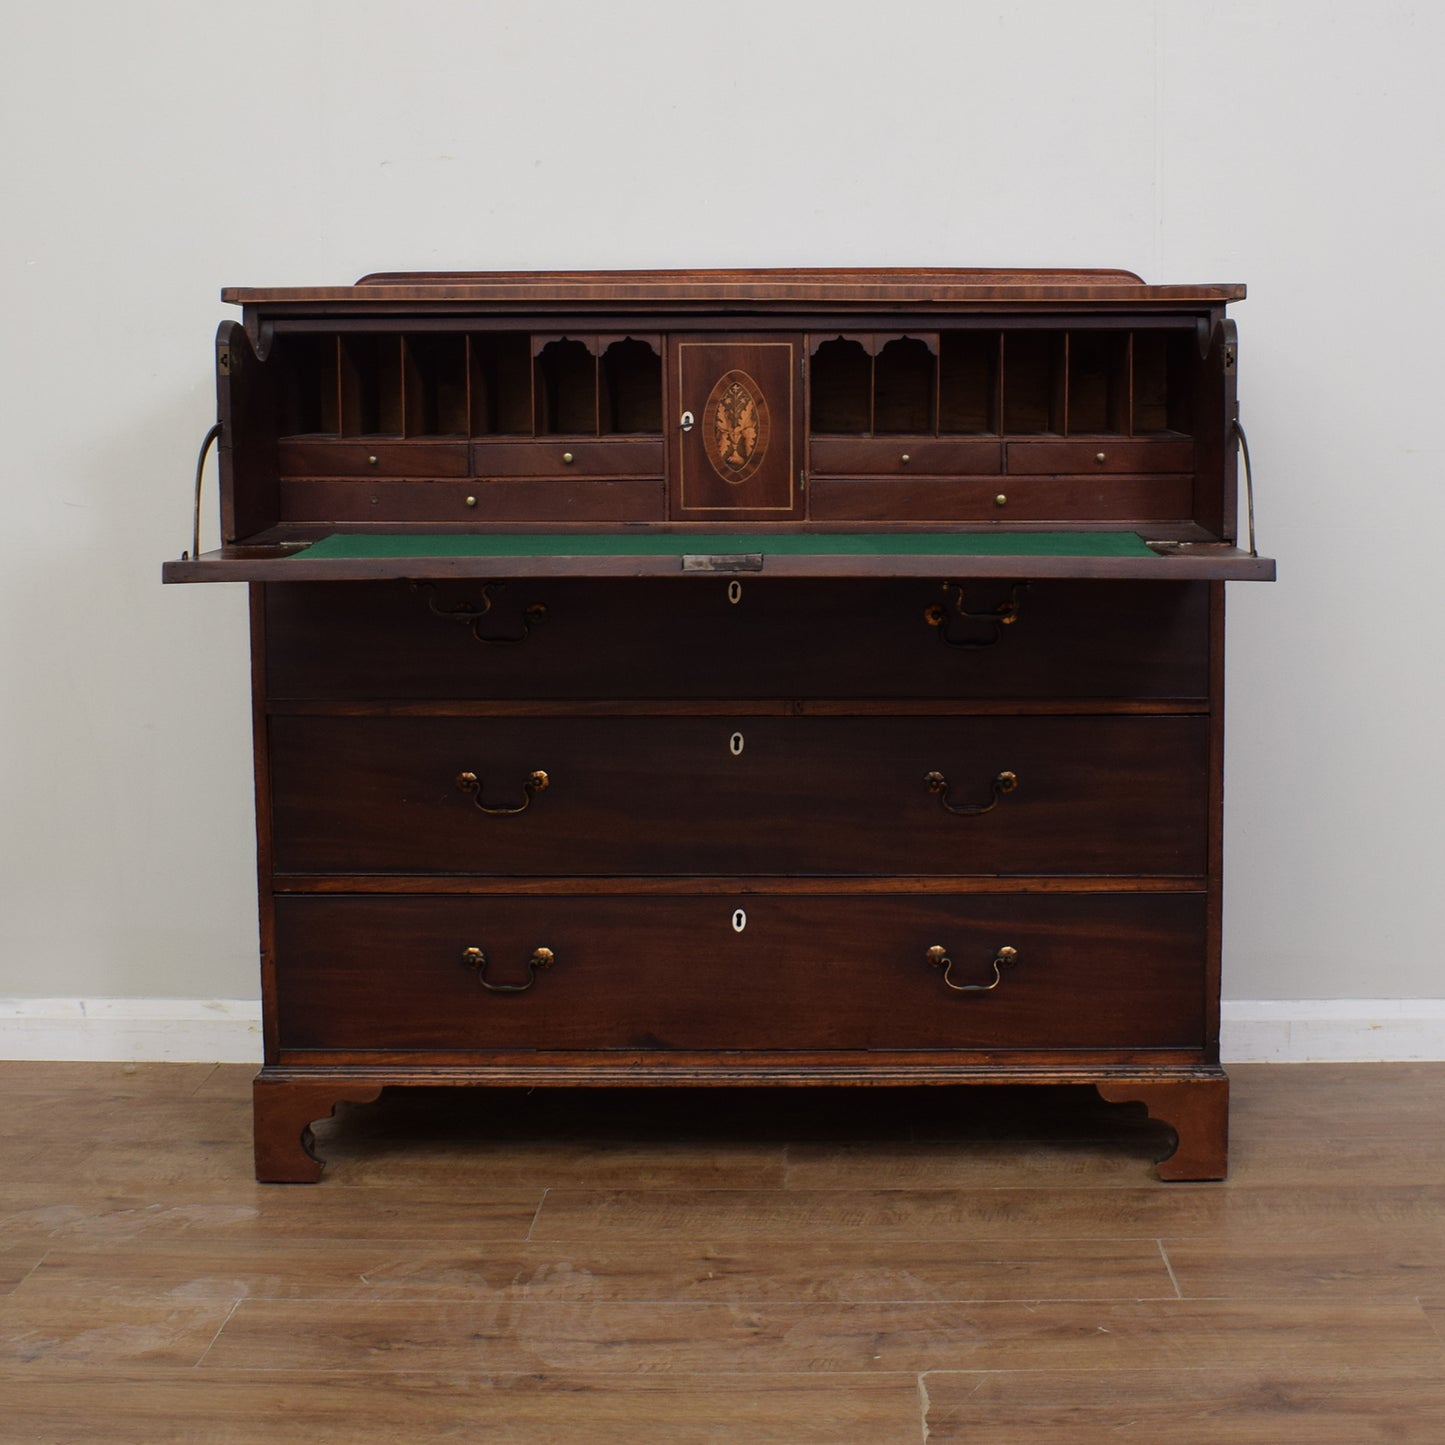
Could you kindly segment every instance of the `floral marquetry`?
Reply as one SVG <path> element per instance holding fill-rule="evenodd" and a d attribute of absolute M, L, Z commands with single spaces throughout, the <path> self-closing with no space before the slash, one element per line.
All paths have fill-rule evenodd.
<path fill-rule="evenodd" d="M 757 472 L 766 454 L 770 429 L 770 420 L 766 401 L 755 381 L 743 370 L 731 370 L 718 379 L 704 407 L 704 432 L 711 439 L 709 459 L 717 474 L 733 485 L 741 484 Z"/>

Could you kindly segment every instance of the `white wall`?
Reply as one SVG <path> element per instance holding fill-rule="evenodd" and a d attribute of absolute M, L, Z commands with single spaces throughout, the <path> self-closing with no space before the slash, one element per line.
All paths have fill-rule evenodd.
<path fill-rule="evenodd" d="M 0 9 L 0 166 L 0 638 L 0 847 L 0 996 L 248 998 L 257 990 L 243 591 L 159 586 L 159 562 L 187 545 L 193 449 L 212 418 L 211 347 L 221 284 L 344 283 L 371 269 L 831 264 L 1124 265 L 1157 282 L 1242 281 L 1240 391 L 1258 476 L 1261 545 L 1280 559 L 1279 585 L 1232 586 L 1226 992 L 1235 999 L 1441 997 L 1441 903 L 1442 536 L 1442 111 L 1436 59 L 1445 49 L 1445 6 L 1363 0 L 1352 3 L 857 3 L 383 3 L 379 0 L 56 4 Z"/>

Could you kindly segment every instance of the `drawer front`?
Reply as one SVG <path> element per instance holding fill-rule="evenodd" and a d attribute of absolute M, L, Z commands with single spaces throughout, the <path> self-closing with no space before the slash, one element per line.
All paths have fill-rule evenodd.
<path fill-rule="evenodd" d="M 283 440 L 278 443 L 278 470 L 281 477 L 354 477 L 399 476 L 430 478 L 466 476 L 468 469 L 468 444 L 464 439 L 453 442 L 395 440 L 344 441 L 321 439 L 317 440 Z"/>
<path fill-rule="evenodd" d="M 957 590 L 923 580 L 835 582 L 691 577 L 672 580 L 516 580 L 488 587 L 469 583 L 271 584 L 266 589 L 268 690 L 273 699 L 864 698 L 1203 698 L 1208 690 L 1208 585 L 1164 582 L 1036 582 L 1015 591 L 1008 581 L 974 581 Z M 996 618 L 1013 596 L 1018 620 L 1003 626 Z"/>
<path fill-rule="evenodd" d="M 1003 450 L 1001 442 L 984 440 L 950 440 L 900 437 L 812 440 L 810 447 L 811 471 L 817 476 L 987 475 L 1001 472 Z"/>
<path fill-rule="evenodd" d="M 558 438 L 523 442 L 475 442 L 472 448 L 472 469 L 478 477 L 640 476 L 661 478 L 664 474 L 664 445 L 662 440 L 573 440 Z"/>
<path fill-rule="evenodd" d="M 913 477 L 906 480 L 820 478 L 813 486 L 811 504 L 813 520 L 830 522 L 859 521 L 882 523 L 902 519 L 923 523 L 964 522 L 1050 523 L 1064 528 L 1082 523 L 1134 527 L 1146 524 L 1185 523 L 1190 515 L 1192 484 L 1189 476 L 1104 476 L 1082 479 L 1035 476 L 978 480 Z"/>
<path fill-rule="evenodd" d="M 389 524 L 441 524 L 451 531 L 497 522 L 661 521 L 666 508 L 662 481 L 579 478 L 504 480 L 469 478 L 458 480 L 311 479 L 290 478 L 279 483 L 279 513 L 281 522 L 295 524 L 374 524 L 379 515 Z"/>
<path fill-rule="evenodd" d="M 697 874 L 1076 874 L 1203 875 L 1208 766 L 1207 725 L 1203 717 L 848 718 L 748 717 L 411 718 L 276 716 L 270 720 L 275 865 L 288 873 L 471 873 L 502 876 Z"/>
<path fill-rule="evenodd" d="M 1195 451 L 1193 440 L 1128 440 L 1107 436 L 1084 440 L 1008 442 L 1005 468 L 1012 474 L 1168 473 L 1193 471 Z"/>
<path fill-rule="evenodd" d="M 855 897 L 447 898 L 283 897 L 276 901 L 278 1016 L 282 1049 L 389 1050 L 948 1049 L 952 1050 L 1197 1048 L 1203 1045 L 1205 902 L 1201 893 L 1081 896 Z M 928 954 L 943 948 L 951 984 L 988 984 L 1001 948 L 1017 951 L 990 992 L 954 992 Z M 539 947 L 553 955 L 546 968 L 529 967 Z M 532 985 L 521 992 L 492 992 L 491 985 Z"/>

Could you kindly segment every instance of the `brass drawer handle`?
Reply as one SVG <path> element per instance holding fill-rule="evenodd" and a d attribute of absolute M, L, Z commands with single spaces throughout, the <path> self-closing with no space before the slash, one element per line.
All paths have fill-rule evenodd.
<path fill-rule="evenodd" d="M 497 583 L 482 584 L 480 607 L 465 602 L 455 607 L 445 607 L 438 604 L 437 590 L 431 582 L 413 582 L 412 590 L 425 592 L 429 609 L 435 615 L 469 626 L 473 636 L 478 642 L 489 645 L 517 645 L 527 640 L 533 626 L 548 621 L 548 607 L 541 603 L 534 603 L 525 608 L 522 614 L 520 632 L 513 634 L 484 634 L 480 629 L 481 622 L 493 608 L 491 593 Z"/>
<path fill-rule="evenodd" d="M 943 983 L 955 992 L 987 992 L 996 989 L 1000 983 L 1003 969 L 1012 967 L 1017 963 L 1018 952 L 1016 948 L 1006 945 L 999 948 L 992 961 L 993 971 L 992 981 L 986 984 L 956 984 L 951 979 L 952 961 L 944 947 L 936 945 L 928 949 L 926 959 L 931 966 L 943 969 Z"/>
<path fill-rule="evenodd" d="M 955 804 L 949 801 L 948 794 L 951 785 L 941 772 L 931 771 L 925 775 L 924 782 L 929 792 L 939 795 L 942 806 L 949 812 L 961 816 L 978 816 L 989 812 L 996 807 L 1001 797 L 1016 790 L 1019 780 L 1015 772 L 1004 770 L 995 776 L 991 784 L 991 799 L 987 803 L 975 804 Z"/>
<path fill-rule="evenodd" d="M 526 983 L 514 984 L 493 983 L 486 978 L 487 958 L 484 951 L 476 946 L 463 949 L 462 963 L 476 972 L 477 980 L 484 988 L 495 993 L 518 993 L 527 991 L 535 984 L 538 969 L 549 968 L 554 963 L 554 953 L 547 947 L 536 947 L 527 963 L 528 977 Z"/>
<path fill-rule="evenodd" d="M 474 805 L 479 811 L 491 815 L 515 815 L 525 812 L 530 806 L 535 794 L 545 791 L 550 786 L 550 779 L 546 771 L 536 770 L 529 774 L 523 786 L 526 795 L 522 804 L 515 806 L 487 806 L 480 801 L 481 781 L 476 773 L 466 771 L 458 774 L 455 780 L 455 787 L 463 793 L 471 796 Z"/>
<path fill-rule="evenodd" d="M 942 603 L 934 603 L 925 609 L 924 618 L 928 626 L 939 629 L 940 640 L 955 648 L 976 650 L 996 645 L 1002 634 L 1002 628 L 1016 622 L 1020 614 L 1020 593 L 1030 584 L 1022 582 L 1013 585 L 1006 600 L 1002 601 L 990 612 L 970 612 L 963 606 L 963 589 L 958 583 L 947 582 L 942 585 L 946 597 L 952 601 L 952 608 Z M 985 637 L 957 638 L 952 635 L 951 624 L 955 616 L 968 622 L 982 624 L 991 630 Z"/>

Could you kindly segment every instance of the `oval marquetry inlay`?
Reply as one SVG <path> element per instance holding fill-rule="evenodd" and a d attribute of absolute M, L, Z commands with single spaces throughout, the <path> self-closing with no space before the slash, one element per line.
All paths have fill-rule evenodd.
<path fill-rule="evenodd" d="M 756 382 L 743 371 L 734 369 L 720 377 L 710 393 L 703 412 L 704 441 L 710 463 L 719 476 L 731 484 L 740 484 L 754 475 L 762 463 L 768 445 L 770 421 L 766 402 Z"/>

